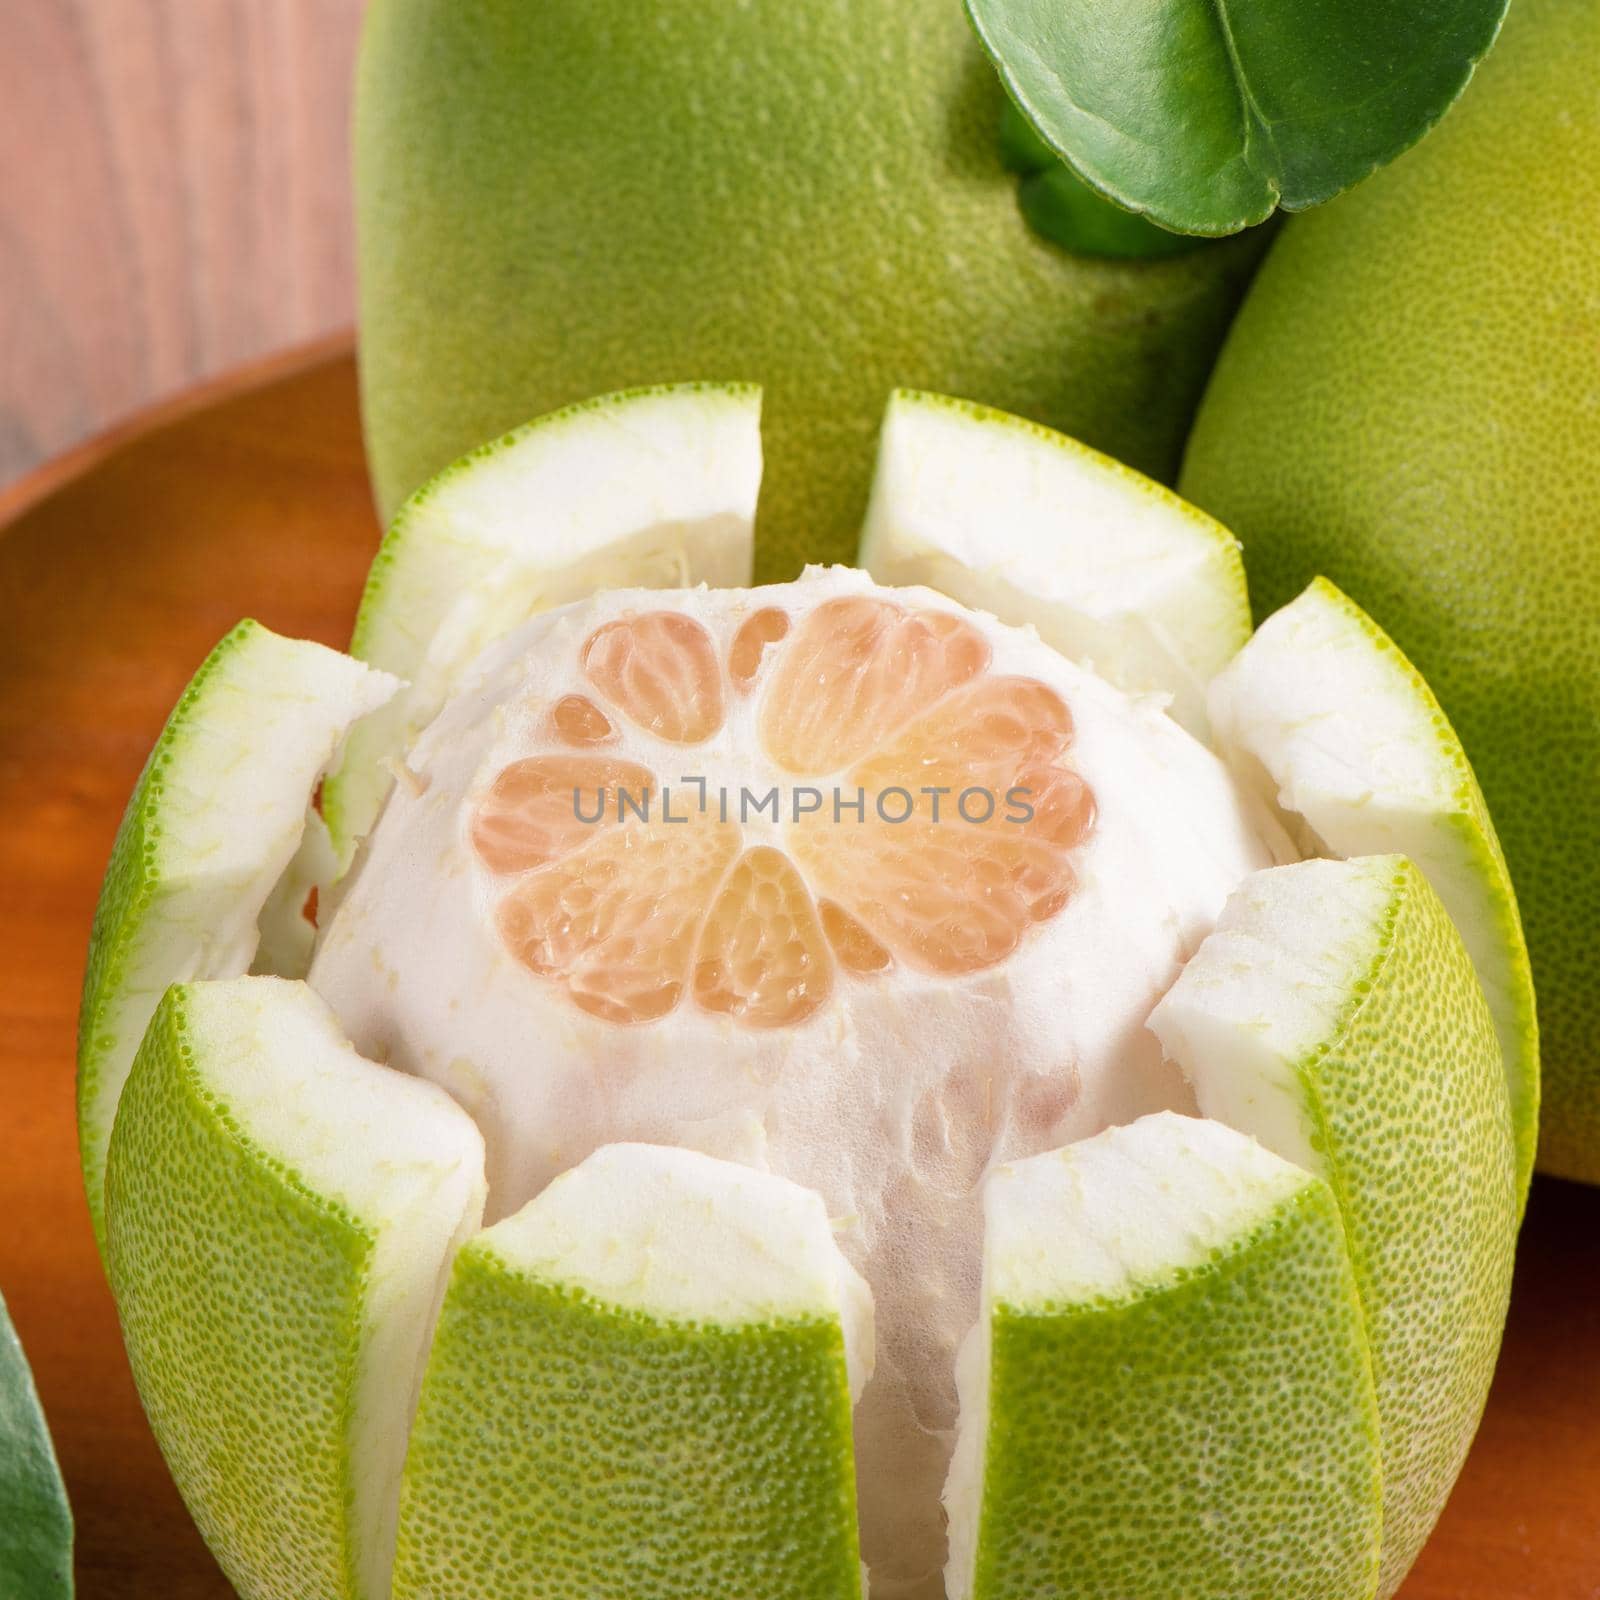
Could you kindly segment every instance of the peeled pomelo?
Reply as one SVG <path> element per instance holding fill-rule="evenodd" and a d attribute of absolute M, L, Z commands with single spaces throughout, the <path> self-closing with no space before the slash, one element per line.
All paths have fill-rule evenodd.
<path fill-rule="evenodd" d="M 1418 866 L 1401 856 L 1370 856 L 1347 862 L 1312 860 L 1267 871 L 1245 881 L 1151 1018 L 1151 1026 L 1193 1083 L 1200 1112 L 1256 1136 L 1271 1150 L 1328 1181 L 1343 1215 L 1376 1383 L 1383 1475 L 1382 1597 L 1394 1593 L 1438 1517 L 1473 1437 L 1493 1373 L 1510 1290 L 1519 1199 L 1512 1123 L 1493 1019 L 1460 935 Z"/>
<path fill-rule="evenodd" d="M 1600 855 L 1586 845 L 1600 830 L 1600 552 L 1592 531 L 1600 505 L 1600 384 L 1593 352 L 1600 332 L 1600 252 L 1590 175 L 1600 158 L 1600 105 L 1592 90 L 1600 14 L 1587 0 L 1516 0 L 1499 41 L 1450 116 L 1424 145 L 1335 203 L 1287 224 L 1230 335 L 1189 445 L 1182 489 L 1241 535 L 1258 604 L 1275 609 L 1320 573 L 1338 583 L 1391 634 L 1436 691 L 1480 777 L 1519 893 L 1540 1003 L 1546 1084 L 1538 1163 L 1555 1174 L 1600 1181 L 1600 995 L 1592 955 L 1600 939 Z"/>
<path fill-rule="evenodd" d="M 885 584 L 925 584 L 1013 624 L 1032 624 L 1046 643 L 1128 692 L 1164 695 L 1174 718 L 1203 740 L 1207 735 L 1205 685 L 1250 638 L 1250 607 L 1238 543 L 1227 530 L 1145 476 L 1069 437 L 1018 417 L 941 396 L 900 392 L 890 398 L 857 561 Z"/>
<path fill-rule="evenodd" d="M 1220 746 L 1245 772 L 1257 774 L 1311 851 L 1347 857 L 1402 851 L 1424 872 L 1455 922 L 1472 959 L 1495 1021 L 1509 1094 L 1517 1149 L 1519 1196 L 1525 1196 L 1534 1161 L 1540 1088 L 1539 1035 L 1532 979 L 1516 899 L 1494 826 L 1461 743 L 1421 675 L 1367 616 L 1326 580 L 1318 579 L 1297 599 L 1266 620 L 1243 651 L 1211 685 L 1208 703 Z"/>
<path fill-rule="evenodd" d="M 142 1392 L 186 1494 L 245 1600 L 284 1595 L 291 1561 L 340 1598 L 379 1586 L 400 1501 L 399 1453 L 451 1258 L 471 1230 L 482 1158 L 491 1230 L 462 1253 L 408 1471 L 398 1580 L 416 1595 L 563 1572 L 565 1584 L 627 1594 L 630 1552 L 664 1563 L 659 1587 L 796 1587 L 805 1550 L 815 1589 L 856 1591 L 842 1420 L 863 1346 L 861 1277 L 872 1291 L 876 1364 L 849 1419 L 862 1553 L 878 1600 L 937 1600 L 947 1558 L 941 1493 L 959 1504 L 973 1459 L 945 1486 L 960 1421 L 955 1354 L 983 1316 L 983 1204 L 990 1175 L 1153 1114 L 1203 1109 L 1147 1024 L 1241 887 L 1298 851 L 1244 760 L 1232 769 L 1171 718 L 1153 684 L 1128 694 L 1040 638 L 927 588 L 888 588 L 845 568 L 762 589 L 609 589 L 544 610 L 539 595 L 580 580 L 558 569 L 476 600 L 477 554 L 519 539 L 520 495 L 477 495 L 471 475 L 506 482 L 493 452 L 461 468 L 449 491 L 508 527 L 477 525 L 452 609 L 484 649 L 438 648 L 453 525 L 437 524 L 419 547 L 434 575 L 414 622 L 441 706 L 407 745 L 384 740 L 344 771 L 398 776 L 348 874 L 327 883 L 332 846 L 313 829 L 271 883 L 257 851 L 235 915 L 263 934 L 248 965 L 300 970 L 306 881 L 318 883 L 309 987 L 263 978 L 175 986 L 150 1031 L 117 1119 L 107 1194 L 110 1264 Z M 1350 1381 L 1348 1283 L 1369 1283 L 1359 1333 L 1387 1341 L 1383 1450 L 1416 1476 L 1383 1571 L 1401 1571 L 1470 1431 L 1517 1201 L 1474 1132 L 1510 1106 L 1482 996 L 1466 1069 L 1458 991 L 1478 982 L 1458 944 L 1439 992 L 1403 986 L 1362 1013 L 1404 1070 L 1366 1096 L 1359 1135 L 1413 1155 L 1431 1115 L 1471 1111 L 1440 1143 L 1461 1155 L 1459 1186 L 1387 1208 L 1341 1191 L 1365 1167 L 1342 1145 L 1327 1169 L 1349 1239 L 1345 1271 L 1318 1302 L 1306 1264 L 1329 1239 L 1316 1188 L 1222 1128 L 1180 1123 L 1161 1182 L 1194 1237 L 1239 1245 L 1256 1311 L 1232 1317 L 1225 1273 L 1171 1299 L 1154 1256 L 1138 1303 L 1156 1317 L 1203 1302 L 1243 1387 L 1223 1422 L 1243 1495 L 1214 1563 L 1275 1576 L 1274 1527 L 1316 1528 L 1305 1592 L 1362 1595 L 1371 1522 L 1358 1483 L 1373 1394 Z M 1248 1464 L 1257 1390 L 1285 1370 L 1260 1315 L 1269 1312 L 1339 1395 L 1272 1497 Z M 1207 1462 L 1191 1450 L 1079 1560 L 1122 1572 L 1124 1528 L 1153 1518 L 1202 1540 L 1220 1521 Z M 1200 547 L 1193 611 L 1225 618 L 1227 540 L 1149 490 L 1096 502 L 1111 540 L 1135 504 L 1160 508 L 1153 562 Z M 279 784 L 226 744 L 228 781 L 150 790 L 150 833 L 190 841 L 229 824 L 216 802 Z M 1088 1309 L 1031 1387 L 1041 1415 L 1068 1405 L 1071 1373 L 1113 1370 L 1125 1318 Z M 955 1551 L 1049 1547 L 988 1445 L 980 1469 L 1002 1512 L 963 1511 Z M 1459 1284 L 1421 1270 L 1412 1299 L 1394 1291 L 1400 1262 L 1434 1263 L 1444 1195 L 1474 1224 L 1449 1246 Z M 1071 1498 L 1066 1446 L 1022 1442 L 1044 1508 Z M 1402 813 L 1406 798 L 1355 728 L 1346 738 L 1351 767 L 1375 773 L 1374 812 Z M 375 616 L 404 636 L 413 592 L 393 575 L 375 584 Z M 1414 1355 L 1460 1298 L 1473 1285 L 1473 1336 Z M 611 537 L 580 495 L 568 544 L 576 568 Z M 1100 1416 L 1148 1428 L 1151 1407 L 1096 1387 Z M 338 741 L 316 699 L 296 709 L 307 752 Z M 181 941 L 154 947 L 147 980 L 183 979 Z M 978 1440 L 1017 1409 L 980 1401 L 963 1428 Z M 803 1468 L 804 1505 L 778 1494 L 774 1455 Z M 1413 1091 L 1465 1070 L 1470 1102 Z M 804 1434 L 778 1426 L 784 1393 L 806 1395 Z M 1440 1400 L 1438 1428 L 1393 1400 L 1414 1391 Z M 1192 1162 L 1240 1178 L 1232 1208 Z M 600 1469 L 566 1464 L 579 1444 L 611 1451 Z M 1157 586 L 1167 618 L 1183 616 L 1171 572 Z M 1172 1394 L 1202 1392 L 1174 1352 Z M 389 1404 L 367 1403 L 360 1382 L 381 1371 Z M 290 1457 L 300 1498 L 269 1489 Z M 948 401 L 939 420 L 990 427 Z M 1174 1400 L 1165 1435 L 1195 1424 Z M 1140 635 L 1132 605 L 1111 636 Z M 304 755 L 302 816 L 318 765 Z M 574 435 L 571 466 L 597 459 Z M 1073 456 L 1102 487 L 1110 469 Z"/>
<path fill-rule="evenodd" d="M 381 706 L 397 688 L 395 680 L 320 645 L 286 640 L 247 620 L 226 636 L 197 671 L 154 746 L 121 822 L 95 915 L 80 1012 L 77 1085 L 80 1150 L 91 1217 L 103 1245 L 104 1162 L 116 1107 L 137 1047 L 166 987 L 175 980 L 234 976 L 249 971 L 260 941 L 259 922 L 276 883 L 291 865 L 309 824 L 313 784 L 335 757 L 351 723 Z"/>
<path fill-rule="evenodd" d="M 300 982 L 249 978 L 173 986 L 153 1019 L 124 1092 L 108 1157 L 106 1257 L 127 1347 L 146 1413 L 178 1486 L 228 1578 L 248 1600 L 302 1600 L 308 1595 L 378 1600 L 388 1597 L 399 1475 L 432 1323 L 453 1249 L 478 1226 L 483 1207 L 482 1140 L 470 1120 L 439 1089 L 356 1057 L 324 1003 Z"/>
<path fill-rule="evenodd" d="M 1369 1600 L 1378 1570 L 1381 1471 L 1371 1365 L 1345 1235 L 1332 1191 L 1315 1176 L 1220 1123 L 1161 1114 L 995 1170 L 987 1181 L 982 1314 L 962 1353 L 962 1429 L 945 1501 L 951 1524 L 950 1600 L 997 1600 L 1014 1595 L 1163 1600 L 1175 1595 L 1226 1596 L 1234 1600 Z"/>
<path fill-rule="evenodd" d="M 471 452 L 414 494 L 400 509 L 369 572 L 352 639 L 352 654 L 405 680 L 401 694 L 353 733 L 344 760 L 325 785 L 323 806 L 340 864 L 346 864 L 373 821 L 393 779 L 392 764 L 439 709 L 460 673 L 487 644 L 533 613 L 606 588 L 748 583 L 757 490 L 761 479 L 760 393 L 750 386 L 688 383 L 601 397 L 538 419 Z"/>
<path fill-rule="evenodd" d="M 768 467 L 757 569 L 763 578 L 793 578 L 808 561 L 850 559 L 868 488 L 874 433 L 885 394 L 904 385 L 978 397 L 1066 429 L 1156 475 L 1171 474 L 1204 376 L 1261 240 L 1252 235 L 1162 262 L 1118 263 L 1072 257 L 1029 229 L 998 143 L 1004 93 L 958 5 L 911 0 L 765 0 L 704 6 L 677 0 L 390 0 L 369 10 L 358 77 L 355 135 L 363 404 L 369 449 L 383 515 L 462 452 L 532 416 L 600 391 L 675 380 L 687 372 L 762 383 L 768 396 Z"/>
<path fill-rule="evenodd" d="M 1046 1149 L 1149 1111 L 1192 1104 L 1142 1024 L 1237 882 L 1274 859 L 1271 818 L 1248 810 L 1220 762 L 1150 703 L 1135 702 L 1026 634 L 923 590 L 886 590 L 846 568 L 759 590 L 617 591 L 536 618 L 492 647 L 405 759 L 414 781 L 395 791 L 322 937 L 311 975 L 364 1053 L 446 1086 L 485 1130 L 494 1217 L 514 1210 L 598 1146 L 622 1140 L 682 1145 L 766 1167 L 819 1191 L 879 1304 L 879 1366 L 857 1416 L 864 1552 L 884 1587 L 925 1585 L 941 1565 L 938 1498 L 955 1418 L 954 1351 L 977 1311 L 980 1179 L 991 1162 Z"/>
<path fill-rule="evenodd" d="M 457 1255 L 421 1397 L 401 1494 L 395 1600 L 490 1600 L 527 1591 L 534 1550 L 540 1588 L 553 1595 L 695 1600 L 720 1593 L 755 1600 L 845 1599 L 861 1592 L 849 1408 L 872 1367 L 872 1299 L 838 1251 L 820 1197 L 786 1180 L 691 1152 L 644 1145 L 609 1145 L 557 1179 L 520 1211 L 478 1236 Z M 505 1518 L 481 1515 L 484 1507 L 506 1507 Z"/>

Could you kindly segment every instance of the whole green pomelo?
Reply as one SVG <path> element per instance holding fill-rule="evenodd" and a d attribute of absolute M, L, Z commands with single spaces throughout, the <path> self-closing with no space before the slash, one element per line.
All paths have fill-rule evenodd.
<path fill-rule="evenodd" d="M 1002 91 L 954 0 L 374 0 L 364 40 L 356 120 L 363 395 L 371 459 L 382 512 L 466 449 L 533 416 L 608 389 L 689 378 L 756 380 L 767 388 L 759 571 L 789 577 L 807 560 L 850 557 L 864 505 L 879 417 L 893 387 L 929 388 L 975 398 L 1069 431 L 1151 473 L 1171 477 L 1199 392 L 1260 241 L 1251 237 L 1150 264 L 1078 260 L 1029 231 L 997 145 Z"/>
<path fill-rule="evenodd" d="M 1501 834 L 1523 910 L 1538 992 L 1546 1078 L 1539 1164 L 1548 1172 L 1600 1181 L 1600 589 L 1600 8 L 1591 0 L 1515 0 L 1500 41 L 1454 111 L 1423 145 L 1347 196 L 1286 226 L 1248 296 L 1211 382 L 1187 453 L 1182 490 L 1242 536 L 1255 604 L 1270 611 L 1317 573 L 1326 574 L 1367 608 L 1425 674 L 1463 738 Z"/>

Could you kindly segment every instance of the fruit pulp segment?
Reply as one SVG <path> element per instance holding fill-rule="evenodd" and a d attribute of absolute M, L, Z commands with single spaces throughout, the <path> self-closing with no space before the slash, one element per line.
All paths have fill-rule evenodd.
<path fill-rule="evenodd" d="M 723 659 L 708 627 L 668 608 L 628 615 L 598 626 L 579 647 L 578 662 L 594 694 L 558 698 L 546 726 L 561 749 L 504 765 L 477 802 L 468 830 L 478 859 L 495 877 L 510 878 L 494 913 L 503 942 L 529 971 L 560 984 L 579 1008 L 616 1023 L 646 1022 L 668 1014 L 685 998 L 746 1028 L 800 1025 L 826 1002 L 840 979 L 888 973 L 899 958 L 920 971 L 963 976 L 1005 960 L 1033 926 L 1059 913 L 1075 888 L 1071 854 L 1094 827 L 1094 796 L 1065 759 L 1073 737 L 1072 715 L 1058 693 L 1034 678 L 990 673 L 991 646 L 972 623 L 953 613 L 858 595 L 822 602 L 797 620 L 779 606 L 760 607 L 741 621 Z M 758 842 L 705 799 L 669 818 L 663 788 L 649 766 L 592 750 L 617 731 L 607 706 L 648 740 L 702 748 L 724 735 L 736 696 L 761 691 L 746 769 L 842 776 L 836 802 L 790 816 Z"/>

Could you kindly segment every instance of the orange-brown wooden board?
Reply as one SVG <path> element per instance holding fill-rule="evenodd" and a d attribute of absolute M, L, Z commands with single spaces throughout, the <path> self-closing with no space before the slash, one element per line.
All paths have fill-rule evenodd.
<path fill-rule="evenodd" d="M 118 817 L 147 750 L 186 680 L 212 643 L 243 614 L 283 631 L 342 646 L 377 534 L 364 473 L 349 351 L 325 348 L 248 372 L 0 497 L 0 1097 L 0 1281 L 35 1366 L 77 1514 L 80 1592 L 90 1600 L 197 1600 L 230 1592 L 184 1513 L 139 1410 L 93 1244 L 78 1176 L 73 1119 L 74 1018 L 92 909 Z M 1540 1179 L 1528 1214 L 1506 1347 L 1481 1434 L 1436 1536 L 1404 1590 L 1405 1600 L 1596 1600 L 1600 1595 L 1600 1191 Z"/>

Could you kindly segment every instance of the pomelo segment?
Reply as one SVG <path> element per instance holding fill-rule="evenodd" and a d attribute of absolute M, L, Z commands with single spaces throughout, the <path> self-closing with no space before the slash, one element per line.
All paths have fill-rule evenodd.
<path fill-rule="evenodd" d="M 107 1258 L 130 1359 L 149 1421 L 187 1504 L 225 1572 L 245 1600 L 304 1600 L 307 1595 L 387 1600 L 401 1462 L 431 1327 L 452 1253 L 479 1224 L 485 1197 L 482 1138 L 442 1090 L 360 1059 L 345 1042 L 329 1009 L 303 984 L 267 977 L 173 986 L 156 1014 L 128 1082 L 112 1139 L 107 1178 Z"/>
<path fill-rule="evenodd" d="M 721 1594 L 751 1600 L 844 1600 L 861 1594 L 850 1426 L 851 1398 L 872 1370 L 872 1300 L 837 1250 L 820 1197 L 788 1181 L 688 1151 L 636 1144 L 603 1147 L 513 1216 L 474 1239 L 457 1257 L 428 1367 L 403 1480 L 395 1600 L 493 1600 L 534 1593 L 599 1600 L 700 1600 Z"/>
<path fill-rule="evenodd" d="M 1461 743 L 1426 683 L 1390 639 L 1334 585 L 1318 578 L 1299 598 L 1272 616 L 1212 687 L 1208 701 L 1219 742 L 1238 768 L 1265 783 L 1283 809 L 1304 820 L 1312 848 L 1345 857 L 1390 852 L 1405 853 L 1421 868 L 1448 909 L 1470 953 L 1495 1020 L 1511 1102 L 1517 1149 L 1519 1195 L 1525 1197 L 1536 1151 L 1539 1098 L 1539 1041 L 1531 972 L 1517 902 L 1495 830 Z"/>
<path fill-rule="evenodd" d="M 77 1089 L 80 1150 L 91 1215 L 103 1246 L 104 1160 L 117 1103 L 140 1039 L 164 990 L 177 979 L 231 977 L 248 971 L 258 950 L 258 923 L 303 841 L 315 779 L 334 758 L 353 722 L 384 704 L 399 686 L 391 677 L 320 645 L 285 639 L 248 620 L 222 639 L 190 682 L 152 751 L 120 825 L 94 921 L 80 1014 Z"/>
<path fill-rule="evenodd" d="M 860 545 L 859 562 L 883 584 L 926 584 L 1013 624 L 1033 624 L 1046 642 L 1128 692 L 1168 694 L 1172 715 L 1198 737 L 1206 737 L 1205 684 L 1250 637 L 1250 611 L 1239 544 L 1226 529 L 1154 481 L 1075 440 L 1015 416 L 942 396 L 900 391 L 892 397 L 885 417 L 876 474 Z"/>
<path fill-rule="evenodd" d="M 952 1554 L 946 1581 L 949 1600 L 1004 1600 L 1023 1595 L 1144 1600 L 1226 1595 L 1232 1600 L 1370 1600 L 1376 1578 L 1380 1529 L 1377 1419 L 1368 1353 L 1339 1211 L 1328 1185 L 1221 1124 L 1163 1113 L 994 1171 L 986 1184 L 983 1312 L 961 1355 L 962 1405 L 957 1450 L 946 1492 Z"/>
<path fill-rule="evenodd" d="M 346 865 L 376 816 L 393 778 L 389 765 L 435 714 L 464 670 L 486 645 L 539 611 L 617 587 L 730 586 L 749 582 L 755 505 L 761 476 L 760 390 L 742 385 L 686 384 L 608 395 L 550 414 L 465 456 L 411 496 L 397 515 L 370 570 L 352 641 L 352 654 L 409 680 L 409 689 L 358 733 L 325 788 L 324 809 L 339 858 Z M 615 671 L 614 650 L 597 665 Z"/>
<path fill-rule="evenodd" d="M 1384 1491 L 1381 1596 L 1392 1595 L 1434 1525 L 1473 1437 L 1492 1376 L 1509 1294 L 1518 1212 L 1516 1153 L 1493 1021 L 1460 935 L 1420 868 L 1400 856 L 1314 861 L 1264 871 L 1245 881 L 1151 1019 L 1151 1027 L 1190 1078 L 1202 1113 L 1254 1135 L 1270 1149 L 1326 1179 L 1340 1203 L 1371 1349 L 1381 1425 Z"/>

